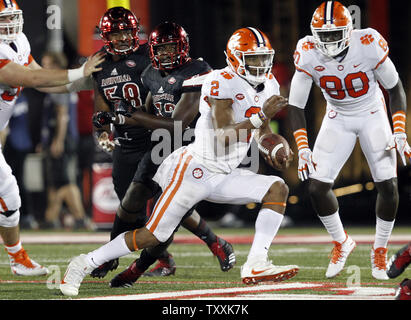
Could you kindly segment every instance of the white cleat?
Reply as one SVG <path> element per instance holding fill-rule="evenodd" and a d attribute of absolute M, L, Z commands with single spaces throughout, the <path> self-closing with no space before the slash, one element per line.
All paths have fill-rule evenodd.
<path fill-rule="evenodd" d="M 333 278 L 337 276 L 343 269 L 347 259 L 356 246 L 355 242 L 352 238 L 347 235 L 347 237 L 344 242 L 340 243 L 333 240 L 334 247 L 331 253 L 331 259 L 327 269 L 326 274 L 325 274 L 327 278 Z"/>
<path fill-rule="evenodd" d="M 387 274 L 387 253 L 388 249 L 386 248 L 381 247 L 376 249 L 371 249 L 371 255 L 372 275 L 373 277 L 378 280 L 388 280 L 389 278 Z"/>
<path fill-rule="evenodd" d="M 85 253 L 72 259 L 68 266 L 65 274 L 61 282 L 60 286 L 60 290 L 64 295 L 69 296 L 77 296 L 78 294 L 79 288 L 85 276 L 91 273 L 95 269 L 87 262 Z"/>
<path fill-rule="evenodd" d="M 30 259 L 26 251 L 22 248 L 16 253 L 12 253 L 8 252 L 9 257 L 10 261 L 11 272 L 16 275 L 23 276 L 37 276 L 46 275 L 50 272 L 47 268 L 42 266 L 35 261 Z"/>
<path fill-rule="evenodd" d="M 299 267 L 295 265 L 280 266 L 276 266 L 271 263 L 271 261 L 263 260 L 259 260 L 251 263 L 247 261 L 241 268 L 241 274 L 242 282 L 247 285 L 252 284 L 256 284 L 260 282 L 277 282 L 286 280 L 291 278 L 295 276 L 299 271 Z"/>

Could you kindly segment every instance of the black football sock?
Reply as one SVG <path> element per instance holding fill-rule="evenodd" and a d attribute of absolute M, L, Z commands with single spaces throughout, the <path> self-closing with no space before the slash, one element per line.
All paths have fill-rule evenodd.
<path fill-rule="evenodd" d="M 110 238 L 110 240 L 112 240 L 122 233 L 128 231 L 140 228 L 142 228 L 147 220 L 147 217 L 144 212 L 145 209 L 141 210 L 141 211 L 134 213 L 136 217 L 136 221 L 132 222 L 127 222 L 123 220 L 116 214 L 111 233 Z M 126 211 L 122 206 L 122 209 L 128 213 L 130 213 L 131 212 Z"/>
<path fill-rule="evenodd" d="M 209 246 L 217 240 L 217 237 L 213 232 L 208 225 L 206 221 L 201 218 L 197 228 L 191 232 L 197 236 Z"/>
<path fill-rule="evenodd" d="M 141 253 L 139 258 L 136 261 L 136 266 L 140 272 L 144 273 L 157 259 L 158 258 L 154 257 L 147 252 L 147 249 L 144 249 Z"/>
<path fill-rule="evenodd" d="M 167 241 L 156 246 L 144 249 L 140 255 L 139 259 L 136 260 L 136 265 L 140 271 L 144 272 L 146 270 L 158 259 L 164 259 L 168 257 L 170 253 L 166 250 L 172 242 L 173 238 L 173 236 L 171 236 Z"/>
<path fill-rule="evenodd" d="M 133 230 L 135 223 L 126 222 L 116 215 L 113 223 L 112 230 L 110 236 L 110 240 L 112 240 L 114 239 L 120 234 L 127 231 Z"/>

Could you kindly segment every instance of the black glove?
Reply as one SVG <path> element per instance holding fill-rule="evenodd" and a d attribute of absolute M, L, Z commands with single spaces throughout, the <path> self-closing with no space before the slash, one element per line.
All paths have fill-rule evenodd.
<path fill-rule="evenodd" d="M 95 278 L 101 278 L 105 277 L 108 272 L 117 269 L 117 268 L 119 264 L 119 260 L 118 258 L 109 261 L 100 266 L 92 271 L 90 275 Z"/>
<path fill-rule="evenodd" d="M 116 114 L 113 112 L 100 111 L 93 114 L 92 120 L 93 124 L 96 128 L 101 128 L 106 125 L 108 125 L 116 120 Z"/>

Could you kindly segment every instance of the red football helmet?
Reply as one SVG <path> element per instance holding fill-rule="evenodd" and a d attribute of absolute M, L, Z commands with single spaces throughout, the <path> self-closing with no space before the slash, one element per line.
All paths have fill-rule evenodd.
<path fill-rule="evenodd" d="M 8 41 L 8 42 L 16 40 L 17 36 L 22 32 L 23 28 L 23 18 L 22 11 L 14 0 L 5 0 L 0 2 L 0 40 L 3 41 Z"/>
<path fill-rule="evenodd" d="M 178 24 L 170 22 L 165 22 L 158 25 L 151 33 L 148 40 L 149 46 L 149 53 L 152 64 L 154 68 L 162 70 L 171 70 L 184 64 L 190 60 L 189 53 L 189 40 L 188 35 L 184 29 Z"/>
<path fill-rule="evenodd" d="M 228 41 L 225 53 L 228 66 L 241 77 L 254 86 L 261 84 L 267 79 L 271 71 L 275 52 L 272 47 L 267 36 L 259 30 L 251 27 L 243 28 L 236 30 Z"/>
<path fill-rule="evenodd" d="M 349 10 L 338 1 L 325 1 L 314 12 L 311 23 L 311 29 L 314 39 L 316 47 L 324 54 L 331 57 L 336 56 L 348 47 L 353 28 L 352 23 L 352 18 Z"/>
<path fill-rule="evenodd" d="M 106 13 L 101 18 L 99 26 L 101 36 L 105 45 L 107 52 L 116 55 L 127 55 L 137 50 L 139 46 L 139 39 L 138 35 L 139 29 L 139 21 L 131 11 L 122 7 L 113 7 L 106 11 Z M 120 35 L 116 35 L 117 39 L 113 39 L 116 33 L 120 33 Z M 122 33 L 122 31 L 126 31 L 129 33 Z"/>

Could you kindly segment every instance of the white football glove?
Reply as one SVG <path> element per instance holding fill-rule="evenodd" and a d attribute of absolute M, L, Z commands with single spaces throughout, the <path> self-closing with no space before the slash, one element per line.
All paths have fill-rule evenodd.
<path fill-rule="evenodd" d="M 391 137 L 390 141 L 387 147 L 386 146 L 386 150 L 390 150 L 395 148 L 398 152 L 402 161 L 403 165 L 405 166 L 407 165 L 406 156 L 409 160 L 411 156 L 411 148 L 408 143 L 407 140 L 407 136 L 405 133 L 399 132 L 401 133 L 394 133 Z"/>
<path fill-rule="evenodd" d="M 314 172 L 316 169 L 315 170 L 316 165 L 313 161 L 312 156 L 312 151 L 308 148 L 304 148 L 299 150 L 298 155 L 298 176 L 301 181 L 308 179 L 310 173 Z"/>
<path fill-rule="evenodd" d="M 111 141 L 110 138 L 107 132 L 104 131 L 98 138 L 98 146 L 104 151 L 110 154 L 111 154 L 114 149 L 115 145 L 115 143 L 112 139 Z"/>

